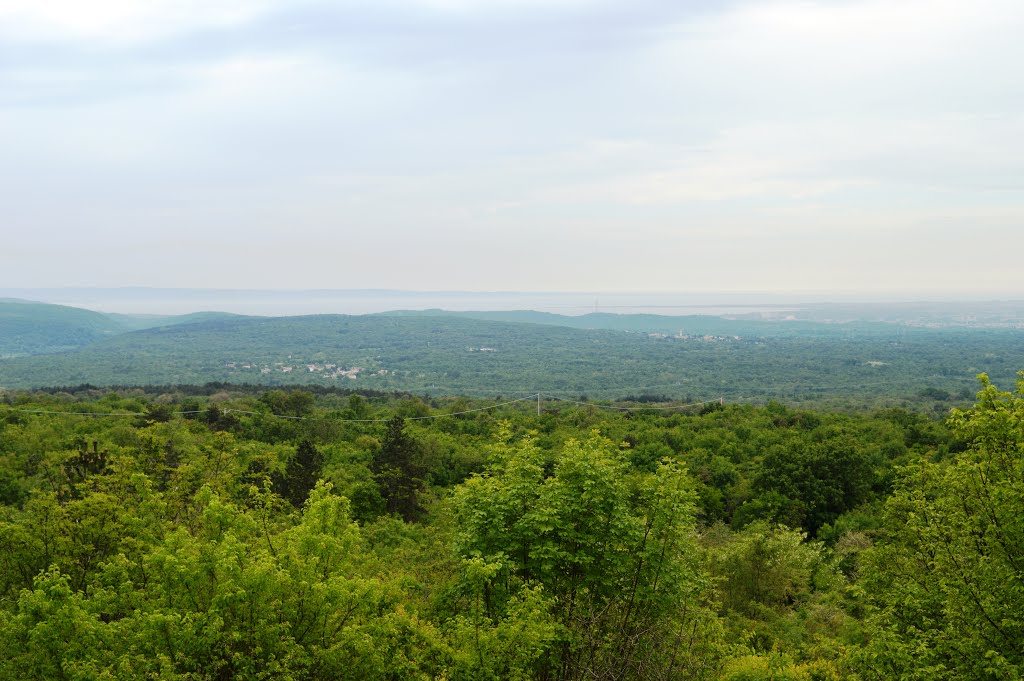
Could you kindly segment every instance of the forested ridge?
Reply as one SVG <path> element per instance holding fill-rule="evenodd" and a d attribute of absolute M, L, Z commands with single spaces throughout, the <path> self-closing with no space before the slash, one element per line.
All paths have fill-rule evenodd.
<path fill-rule="evenodd" d="M 28 388 L 93 384 L 201 384 L 213 381 L 271 386 L 303 384 L 386 391 L 410 391 L 449 395 L 547 392 L 560 397 L 614 399 L 645 394 L 688 402 L 723 396 L 730 401 L 763 403 L 772 399 L 820 407 L 905 407 L 945 413 L 952 406 L 968 406 L 974 391 L 973 376 L 983 372 L 1008 385 L 1024 362 L 1024 349 L 1016 329 L 909 328 L 892 325 L 794 324 L 698 318 L 680 335 L 475 319 L 463 315 L 345 315 L 268 318 L 228 317 L 168 325 L 111 336 L 69 352 L 0 360 L 0 388 Z M 611 315 L 616 322 L 633 315 Z"/>
<path fill-rule="evenodd" d="M 711 402 L 691 408 L 637 401 L 603 405 L 522 401 L 501 406 L 497 400 L 277 388 L 82 389 L 74 392 L 5 392 L 0 412 L 0 678 L 45 679 L 880 679 L 1020 678 L 1024 656 L 1024 393 L 1002 393 L 984 377 L 974 405 L 942 418 L 897 407 L 857 413 Z"/>
<path fill-rule="evenodd" d="M 170 316 L 113 314 L 73 307 L 0 297 L 0 359 L 51 353 L 75 351 L 116 335 L 149 328 L 236 317 L 237 315 L 215 312 L 202 312 Z"/>

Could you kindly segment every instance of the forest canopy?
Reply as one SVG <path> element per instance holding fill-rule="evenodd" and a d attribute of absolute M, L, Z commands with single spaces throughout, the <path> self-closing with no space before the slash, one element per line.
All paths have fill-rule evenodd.
<path fill-rule="evenodd" d="M 90 391 L 76 394 L 7 393 L 0 410 L 0 678 L 323 679 L 668 679 L 1016 678 L 1024 668 L 1024 381 L 1012 395 L 983 379 L 976 404 L 940 420 L 898 408 L 851 414 L 786 407 L 727 404 L 659 411 L 638 403 L 628 410 L 550 402 L 543 409 L 461 398 L 320 394 L 289 387 L 272 390 Z"/>

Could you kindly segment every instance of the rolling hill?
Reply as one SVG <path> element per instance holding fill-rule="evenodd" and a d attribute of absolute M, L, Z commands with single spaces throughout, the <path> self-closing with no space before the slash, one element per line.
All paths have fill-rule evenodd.
<path fill-rule="evenodd" d="M 109 314 L 80 308 L 9 298 L 0 300 L 0 358 L 4 358 L 72 351 L 86 347 L 100 340 L 131 331 L 162 326 L 167 326 L 238 316 L 219 312 L 204 312 L 172 316 Z"/>
<path fill-rule="evenodd" d="M 96 341 L 125 331 L 124 326 L 105 314 L 78 308 L 13 299 L 2 299 L 0 303 L 0 357 L 10 357 L 73 350 L 90 344 Z"/>
<path fill-rule="evenodd" d="M 646 394 L 685 400 L 699 400 L 723 396 L 730 400 L 876 405 L 922 401 L 944 405 L 972 398 L 977 372 L 988 372 L 997 382 L 1008 383 L 1024 362 L 1024 345 L 1017 330 L 909 329 L 892 327 L 891 333 L 743 337 L 708 335 L 678 337 L 602 329 L 586 330 L 548 324 L 482 320 L 455 315 L 318 315 L 298 317 L 223 317 L 111 335 L 74 351 L 0 361 L 0 387 L 13 388 L 90 384 L 99 385 L 184 384 L 217 381 L 266 385 L 313 384 L 353 389 L 406 390 L 452 394 L 481 392 L 508 395 L 542 390 L 555 396 L 616 398 Z"/>

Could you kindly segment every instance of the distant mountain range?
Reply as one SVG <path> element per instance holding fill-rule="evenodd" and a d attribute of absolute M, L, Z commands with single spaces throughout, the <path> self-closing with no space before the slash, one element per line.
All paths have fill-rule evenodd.
<path fill-rule="evenodd" d="M 1024 298 L 1002 300 L 961 300 L 955 295 L 947 300 L 918 300 L 876 296 L 867 300 L 854 300 L 850 294 L 790 294 L 755 292 L 648 293 L 626 292 L 424 291 L 365 289 L 268 290 L 134 287 L 108 288 L 78 288 L 0 288 L 0 298 L 15 298 L 111 312 L 179 315 L 201 310 L 220 310 L 244 315 L 277 316 L 317 314 L 370 314 L 393 310 L 437 308 L 452 311 L 499 311 L 530 310 L 572 316 L 595 312 L 620 316 L 640 314 L 655 316 L 713 316 L 737 319 L 830 322 L 882 322 L 937 326 L 1024 326 Z"/>
<path fill-rule="evenodd" d="M 374 315 L 410 318 L 440 317 L 470 319 L 482 321 L 535 324 L 589 330 L 625 331 L 679 336 L 692 335 L 719 335 L 752 337 L 825 336 L 857 334 L 887 334 L 892 332 L 892 325 L 879 322 L 849 322 L 841 324 L 809 321 L 760 319 L 746 317 L 739 319 L 710 315 L 669 315 L 593 313 L 572 316 L 528 310 L 492 311 L 452 311 L 432 309 L 428 310 L 400 310 Z M 104 313 L 75 307 L 8 298 L 0 300 L 0 359 L 78 350 L 119 334 L 148 329 L 231 319 L 273 319 L 211 311 L 174 315 Z"/>
<path fill-rule="evenodd" d="M 855 405 L 925 404 L 945 408 L 972 398 L 977 372 L 988 372 L 1000 385 L 1012 385 L 1016 371 L 1024 367 L 1023 331 L 1012 328 L 924 328 L 880 322 L 834 323 L 684 316 L 594 314 L 567 316 L 531 311 L 453 312 L 434 310 L 365 315 L 243 316 L 212 312 L 169 317 L 106 314 L 70 307 L 4 299 L 0 307 L 0 389 L 80 385 L 162 385 L 222 382 L 279 385 L 301 384 L 340 388 L 463 394 L 512 395 L 544 390 L 553 396 L 634 397 L 643 395 L 696 401 L 721 396 L 731 400 L 810 402 Z"/>

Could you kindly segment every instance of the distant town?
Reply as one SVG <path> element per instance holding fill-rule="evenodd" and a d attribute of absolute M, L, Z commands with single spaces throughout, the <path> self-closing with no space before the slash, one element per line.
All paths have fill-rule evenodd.
<path fill-rule="evenodd" d="M 286 374 L 295 372 L 300 373 L 304 372 L 315 374 L 326 379 L 343 379 L 356 380 L 360 375 L 364 377 L 379 376 L 385 376 L 390 373 L 388 369 L 380 369 L 370 372 L 366 368 L 357 366 L 347 367 L 337 363 L 314 363 L 295 362 L 291 363 L 279 362 L 269 364 L 254 362 L 233 362 L 225 363 L 226 368 L 236 372 L 253 372 L 265 375 L 276 373 Z"/>

